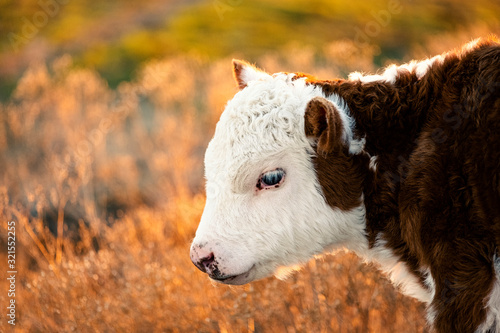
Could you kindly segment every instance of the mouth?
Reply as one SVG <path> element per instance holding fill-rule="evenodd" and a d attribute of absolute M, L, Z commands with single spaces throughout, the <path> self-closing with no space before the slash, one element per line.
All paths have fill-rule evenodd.
<path fill-rule="evenodd" d="M 230 276 L 210 275 L 209 274 L 210 279 L 211 279 L 217 282 L 230 285 L 242 285 L 250 282 L 253 281 L 253 277 L 255 272 L 254 267 L 255 269 L 255 265 L 254 265 L 247 271 L 243 273 L 235 275 Z"/>

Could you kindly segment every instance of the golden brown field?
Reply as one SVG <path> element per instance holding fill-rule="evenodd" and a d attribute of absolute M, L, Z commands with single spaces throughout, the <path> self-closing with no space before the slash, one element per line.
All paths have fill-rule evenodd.
<path fill-rule="evenodd" d="M 189 261 L 189 247 L 204 205 L 203 172 L 203 152 L 225 103 L 237 91 L 231 75 L 231 58 L 213 62 L 195 57 L 171 58 L 149 62 L 137 73 L 135 81 L 122 83 L 112 91 L 95 71 L 73 66 L 71 57 L 63 56 L 48 66 L 35 64 L 24 74 L 10 100 L 0 106 L 0 168 L 2 172 L 0 195 L 2 277 L 7 272 L 7 221 L 15 221 L 16 241 L 16 332 L 385 332 L 427 332 L 423 305 L 399 294 L 386 278 L 351 254 L 340 254 L 310 261 L 303 269 L 284 281 L 271 278 L 241 287 L 214 285 Z M 342 76 L 353 70 L 373 71 L 373 49 L 358 49 L 354 43 L 344 40 L 325 45 L 320 62 L 314 52 L 296 45 L 281 53 L 267 53 L 257 64 L 269 71 L 303 71 L 327 78 Z M 462 44 L 468 37 L 455 35 L 434 37 L 425 49 L 415 49 L 414 56 L 428 56 Z M 0 279 L 1 332 L 13 328 L 7 323 L 8 281 Z"/>

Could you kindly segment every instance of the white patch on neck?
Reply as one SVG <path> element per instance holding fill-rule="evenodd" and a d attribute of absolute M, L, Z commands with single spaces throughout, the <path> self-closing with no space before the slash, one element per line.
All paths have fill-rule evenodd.
<path fill-rule="evenodd" d="M 386 244 L 386 241 L 379 235 L 375 243 L 374 247 L 370 249 L 364 248 L 353 249 L 357 254 L 367 261 L 379 264 L 382 271 L 387 274 L 392 283 L 400 289 L 403 294 L 413 297 L 422 302 L 429 304 L 431 303 L 434 293 L 434 283 L 429 272 L 426 276 L 427 289 L 420 282 L 417 276 L 411 273 L 405 263 L 400 260 Z"/>

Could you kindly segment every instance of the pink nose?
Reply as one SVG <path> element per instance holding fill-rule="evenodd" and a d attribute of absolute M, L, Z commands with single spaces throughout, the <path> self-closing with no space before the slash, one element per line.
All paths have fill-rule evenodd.
<path fill-rule="evenodd" d="M 195 266 L 203 272 L 212 275 L 218 270 L 217 265 L 215 258 L 214 253 L 210 251 L 204 250 L 202 246 L 198 245 L 193 245 L 191 249 L 190 256 L 191 260 Z"/>

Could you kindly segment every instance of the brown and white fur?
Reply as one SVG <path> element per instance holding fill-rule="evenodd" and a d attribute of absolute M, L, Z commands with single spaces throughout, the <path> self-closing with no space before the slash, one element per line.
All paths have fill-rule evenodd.
<path fill-rule="evenodd" d="M 271 275 L 280 267 L 304 263 L 315 255 L 340 248 L 347 248 L 369 261 L 375 262 L 403 292 L 427 304 L 429 322 L 436 332 L 500 332 L 500 44 L 493 38 L 476 40 L 457 50 L 425 60 L 387 68 L 381 75 L 350 74 L 349 79 L 322 80 L 300 73 L 278 73 L 271 76 L 244 62 L 234 60 L 234 71 L 240 90 L 226 106 L 206 153 L 207 203 L 191 249 L 191 261 L 214 280 L 229 284 L 242 284 Z"/>

